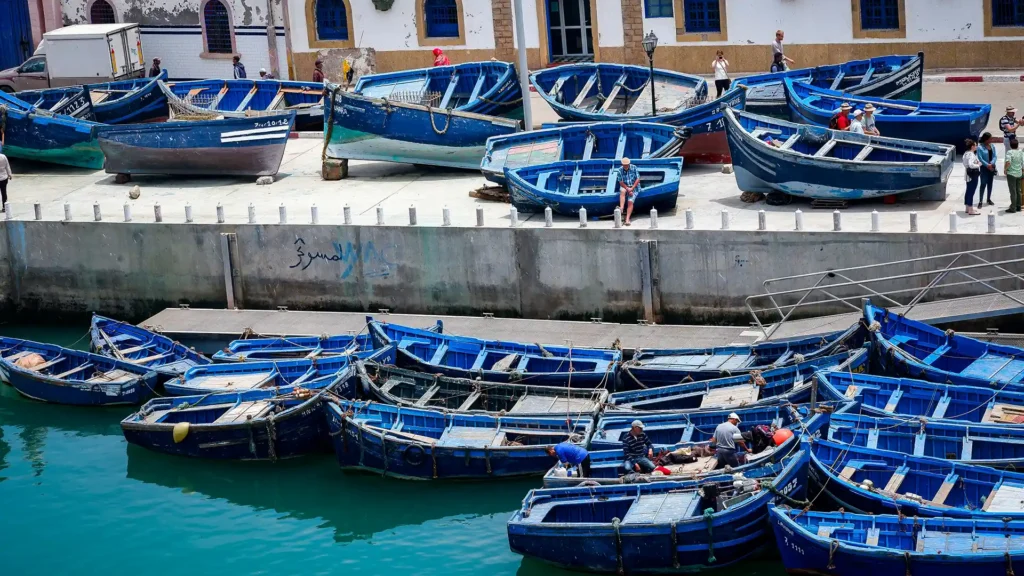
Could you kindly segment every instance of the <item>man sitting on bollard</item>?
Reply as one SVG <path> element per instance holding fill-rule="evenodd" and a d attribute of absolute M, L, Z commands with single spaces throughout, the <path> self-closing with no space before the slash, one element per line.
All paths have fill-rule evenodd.
<path fill-rule="evenodd" d="M 629 431 L 623 435 L 622 440 L 625 459 L 624 468 L 627 473 L 636 472 L 648 474 L 654 471 L 655 465 L 652 460 L 653 456 L 653 444 L 644 432 L 644 423 L 639 420 L 634 420 Z"/>

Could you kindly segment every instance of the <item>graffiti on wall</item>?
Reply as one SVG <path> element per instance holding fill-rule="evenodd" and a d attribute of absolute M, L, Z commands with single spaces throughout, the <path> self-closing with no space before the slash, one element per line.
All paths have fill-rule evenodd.
<path fill-rule="evenodd" d="M 337 263 L 340 267 L 340 279 L 347 280 L 361 267 L 363 277 L 369 279 L 390 277 L 395 268 L 394 259 L 395 246 L 384 246 L 375 244 L 372 240 L 364 243 L 341 242 L 332 242 L 332 248 L 326 251 L 314 250 L 307 247 L 304 239 L 300 237 L 295 240 L 295 262 L 288 267 L 305 271 L 315 264 L 326 263 Z"/>

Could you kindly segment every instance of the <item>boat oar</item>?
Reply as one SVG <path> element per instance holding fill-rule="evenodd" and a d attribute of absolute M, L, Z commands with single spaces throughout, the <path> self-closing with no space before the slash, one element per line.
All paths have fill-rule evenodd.
<path fill-rule="evenodd" d="M 121 361 L 126 361 L 126 359 L 119 349 L 115 345 L 106 333 L 101 329 L 99 329 L 100 335 L 111 350 L 114 355 Z"/>

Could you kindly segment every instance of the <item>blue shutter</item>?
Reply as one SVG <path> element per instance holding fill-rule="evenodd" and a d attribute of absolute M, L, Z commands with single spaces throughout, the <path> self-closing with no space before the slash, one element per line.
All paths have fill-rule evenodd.
<path fill-rule="evenodd" d="M 887 30 L 900 29 L 898 0 L 861 0 L 861 30 Z"/>
<path fill-rule="evenodd" d="M 455 0 L 424 0 L 424 12 L 426 24 L 426 36 L 430 38 L 459 38 L 458 6 Z"/>
<path fill-rule="evenodd" d="M 316 0 L 316 20 L 317 38 L 323 40 L 340 40 L 345 41 L 349 40 L 348 25 L 348 16 L 346 6 L 343 0 Z"/>
<path fill-rule="evenodd" d="M 993 26 L 1000 27 L 1019 27 L 1024 26 L 1024 0 L 992 0 L 992 20 Z"/>
<path fill-rule="evenodd" d="M 687 33 L 717 33 L 721 32 L 721 17 L 718 0 L 684 0 L 685 29 Z"/>

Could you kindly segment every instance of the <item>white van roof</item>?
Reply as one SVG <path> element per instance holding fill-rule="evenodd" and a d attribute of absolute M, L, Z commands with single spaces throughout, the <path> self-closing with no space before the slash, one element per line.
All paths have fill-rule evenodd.
<path fill-rule="evenodd" d="M 113 24 L 84 24 L 65 27 L 44 33 L 44 39 L 60 40 L 104 37 L 115 32 L 130 28 L 137 27 L 139 24 L 131 23 L 117 23 Z"/>

